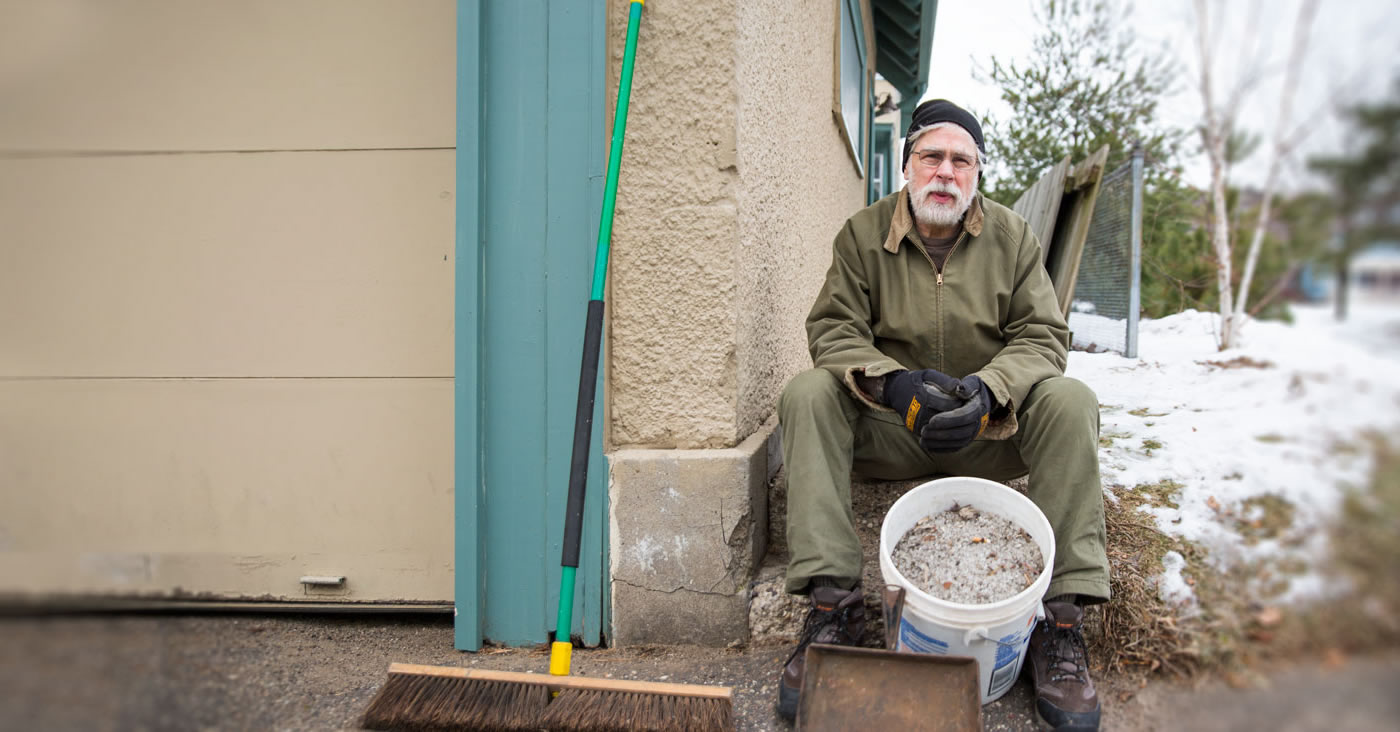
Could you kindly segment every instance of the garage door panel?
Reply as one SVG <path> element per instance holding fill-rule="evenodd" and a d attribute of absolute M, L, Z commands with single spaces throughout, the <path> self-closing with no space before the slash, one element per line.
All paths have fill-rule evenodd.
<path fill-rule="evenodd" d="M 454 146 L 455 10 L 454 0 L 241 0 L 237 2 L 148 0 L 35 0 L 0 3 L 0 99 L 0 150 L 234 150 L 349 149 Z"/>
<path fill-rule="evenodd" d="M 129 156 L 12 160 L 0 169 L 0 376 L 449 376 L 452 372 L 453 225 L 453 151 L 367 151 L 363 152 Z"/>
<path fill-rule="evenodd" d="M 452 379 L 206 379 L 0 380 L 0 591 L 170 592 L 179 587 L 213 594 L 301 596 L 300 577 L 307 574 L 346 575 L 346 587 L 318 593 L 344 600 L 450 600 L 452 543 Z"/>

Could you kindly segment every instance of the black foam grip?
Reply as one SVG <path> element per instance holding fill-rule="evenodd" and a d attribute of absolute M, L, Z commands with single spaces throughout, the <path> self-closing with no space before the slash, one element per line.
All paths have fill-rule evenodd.
<path fill-rule="evenodd" d="M 603 300 L 590 300 L 588 304 L 576 415 L 563 541 L 562 566 L 578 567 L 581 541 L 582 518 L 587 477 L 600 350 L 604 305 Z"/>

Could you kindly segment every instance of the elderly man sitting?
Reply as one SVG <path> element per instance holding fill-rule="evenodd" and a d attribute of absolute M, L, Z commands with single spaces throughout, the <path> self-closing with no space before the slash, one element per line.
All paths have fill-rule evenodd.
<path fill-rule="evenodd" d="M 804 651 L 811 642 L 859 644 L 863 630 L 862 551 L 852 522 L 850 475 L 853 469 L 868 477 L 895 481 L 942 473 L 1005 480 L 1029 473 L 1029 495 L 1050 521 L 1057 547 L 1044 620 L 1030 636 L 1029 660 L 1039 716 L 1056 729 L 1097 729 L 1100 712 L 1081 631 L 1082 606 L 1109 599 L 1103 504 L 1097 460 L 1098 402 L 1092 390 L 1064 374 L 1069 333 L 1042 261 L 1041 246 L 1023 218 L 976 192 L 986 160 L 981 126 L 971 114 L 944 99 L 922 103 L 914 113 L 904 148 L 905 188 L 852 215 L 835 238 L 832 264 L 805 324 L 815 368 L 797 375 L 785 388 L 779 403 L 788 485 L 788 592 L 811 595 L 812 605 L 801 641 L 786 663 L 779 690 L 779 713 L 794 714 L 804 670 Z"/>

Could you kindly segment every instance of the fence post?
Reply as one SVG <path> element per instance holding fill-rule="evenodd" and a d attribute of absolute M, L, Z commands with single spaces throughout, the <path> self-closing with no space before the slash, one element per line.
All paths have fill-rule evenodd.
<path fill-rule="evenodd" d="M 1134 146 L 1132 162 L 1131 248 L 1130 263 L 1131 278 L 1128 305 L 1127 330 L 1125 342 L 1125 358 L 1136 358 L 1138 349 L 1138 329 L 1140 313 L 1141 275 L 1141 253 L 1143 198 L 1144 154 L 1141 144 Z"/>

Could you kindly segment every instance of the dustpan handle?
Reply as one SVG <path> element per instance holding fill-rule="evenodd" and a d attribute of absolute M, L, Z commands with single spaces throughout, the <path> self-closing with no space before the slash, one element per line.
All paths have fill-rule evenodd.
<path fill-rule="evenodd" d="M 898 585 L 885 585 L 882 597 L 882 607 L 885 630 L 885 645 L 887 650 L 893 651 L 897 650 L 902 611 L 905 600 L 905 589 Z"/>

